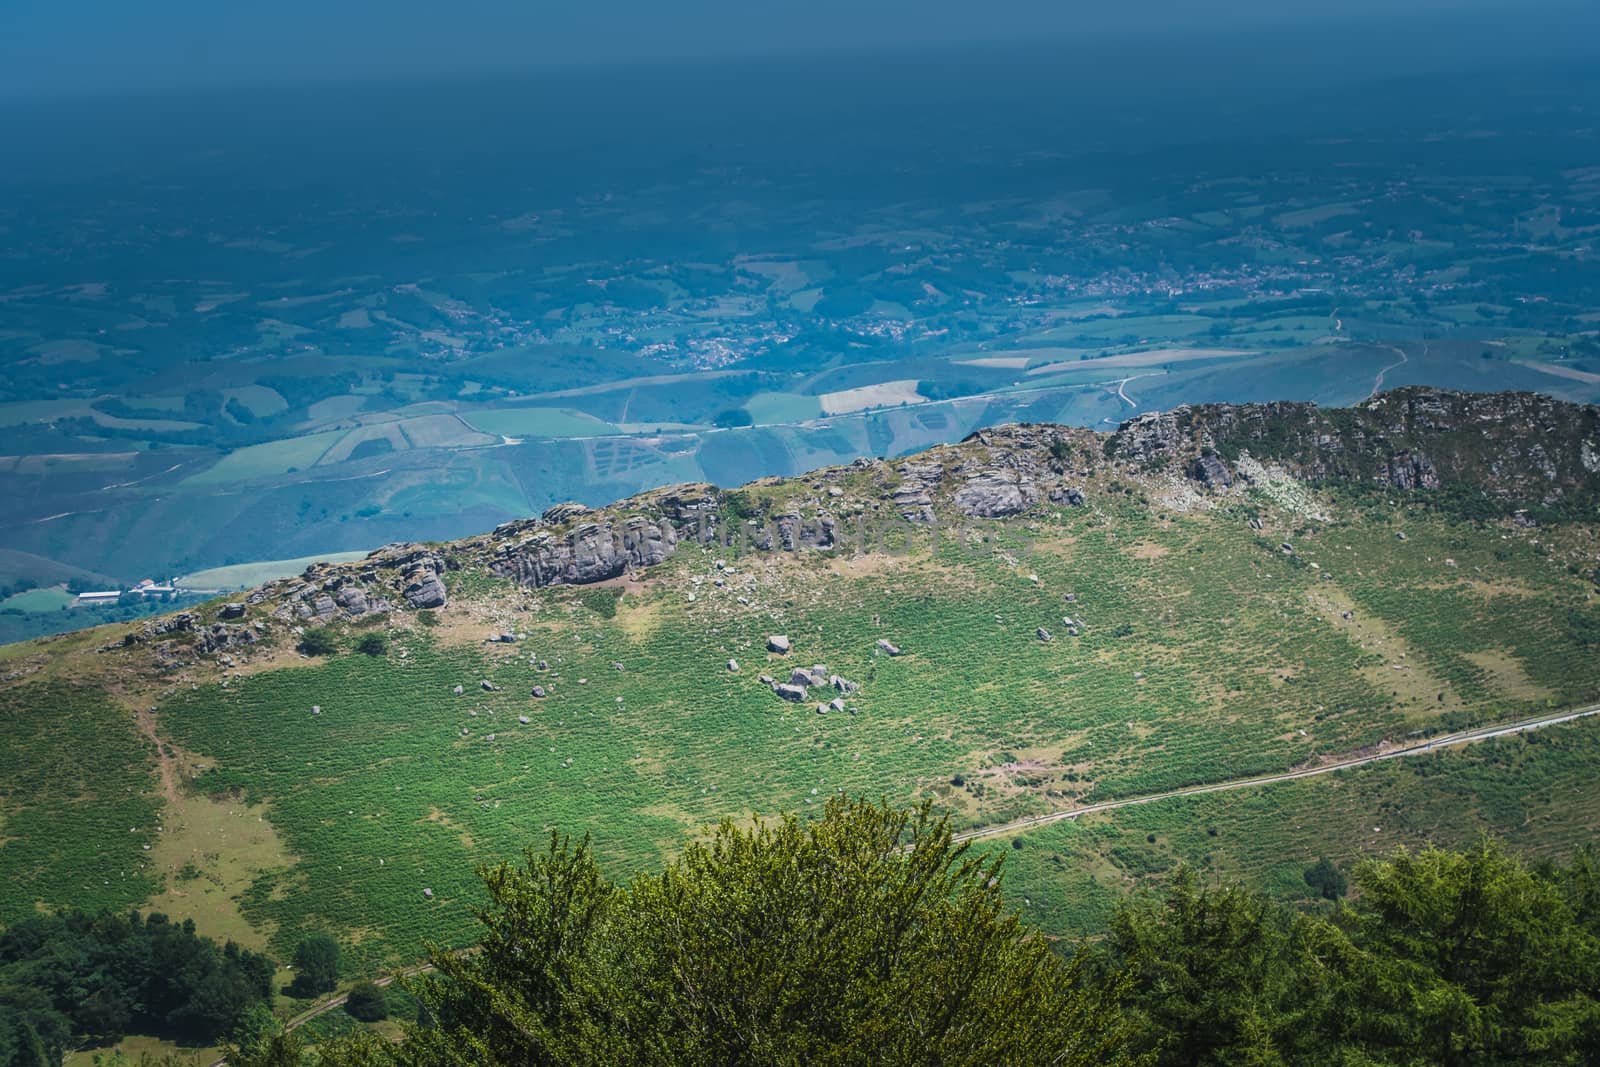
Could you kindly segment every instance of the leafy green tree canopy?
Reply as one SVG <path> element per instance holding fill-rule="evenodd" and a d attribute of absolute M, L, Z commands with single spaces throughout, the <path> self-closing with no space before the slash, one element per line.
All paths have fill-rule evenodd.
<path fill-rule="evenodd" d="M 926 806 L 912 813 L 835 797 L 817 822 L 790 816 L 744 828 L 725 822 L 709 842 L 694 844 L 662 873 L 616 887 L 599 872 L 587 845 L 554 837 L 544 851 L 527 850 L 521 866 L 502 865 L 481 871 L 491 899 L 478 952 L 431 954 L 437 973 L 419 983 L 423 1006 L 436 1025 L 415 1028 L 393 1053 L 361 1039 L 323 1049 L 324 1064 L 370 1064 L 383 1055 L 408 1064 L 646 1063 L 701 1064 L 1127 1064 L 1116 982 L 1095 983 L 1003 908 L 999 858 L 971 856 Z"/>

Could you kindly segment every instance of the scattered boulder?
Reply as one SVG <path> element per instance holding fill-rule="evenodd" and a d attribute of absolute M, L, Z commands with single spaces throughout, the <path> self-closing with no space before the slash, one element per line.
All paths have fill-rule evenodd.
<path fill-rule="evenodd" d="M 896 645 L 886 639 L 880 639 L 875 643 L 878 650 L 892 657 L 901 655 L 901 649 Z"/>
<path fill-rule="evenodd" d="M 727 670 L 731 672 L 738 672 L 740 668 L 737 659 L 729 659 L 727 662 Z"/>
<path fill-rule="evenodd" d="M 805 687 L 815 684 L 814 678 L 811 671 L 803 668 L 794 668 L 789 677 L 789 684 L 794 686 Z"/>
<path fill-rule="evenodd" d="M 806 687 L 782 683 L 773 685 L 774 692 L 783 700 L 798 703 L 804 701 L 806 697 Z"/>
<path fill-rule="evenodd" d="M 831 702 L 830 700 L 828 707 L 835 712 L 843 712 L 845 709 L 845 705 L 843 700 L 839 698 L 834 698 Z"/>
<path fill-rule="evenodd" d="M 241 602 L 231 602 L 223 605 L 220 612 L 219 617 L 224 620 L 232 620 L 244 617 L 247 611 L 247 605 Z"/>
<path fill-rule="evenodd" d="M 431 888 L 424 888 L 422 891 L 423 896 L 427 899 L 432 899 L 434 894 Z"/>
<path fill-rule="evenodd" d="M 314 715 L 320 715 L 322 711 L 320 705 L 313 705 L 311 708 L 311 713 Z"/>
<path fill-rule="evenodd" d="M 513 644 L 518 640 L 515 634 L 508 632 L 504 632 L 485 639 L 487 643 L 494 643 Z"/>
<path fill-rule="evenodd" d="M 1073 487 L 1062 487 L 1051 490 L 1049 497 L 1052 502 L 1070 507 L 1082 507 L 1086 501 L 1085 495 L 1081 489 Z"/>
<path fill-rule="evenodd" d="M 1252 516 L 1249 520 L 1249 527 L 1254 530 L 1259 531 L 1263 530 L 1263 523 L 1259 517 Z"/>
<path fill-rule="evenodd" d="M 536 685 L 532 687 L 530 695 L 535 698 L 544 698 L 546 695 L 545 687 Z"/>
<path fill-rule="evenodd" d="M 480 681 L 480 687 L 482 690 L 490 692 L 499 691 L 501 687 L 486 679 Z"/>
<path fill-rule="evenodd" d="M 775 682 L 771 675 L 764 674 L 760 674 L 757 681 L 761 684 L 769 687 L 775 684 Z"/>
<path fill-rule="evenodd" d="M 1397 531 L 1395 535 L 1396 539 L 1400 541 L 1404 541 L 1408 540 L 1408 535 L 1403 531 Z"/>
<path fill-rule="evenodd" d="M 1040 642 L 1048 643 L 1054 639 L 1052 635 L 1046 628 L 1040 627 L 1036 629 L 1036 636 Z"/>
<path fill-rule="evenodd" d="M 613 669 L 619 672 L 623 672 L 625 669 L 624 665 L 620 662 L 614 662 L 611 665 Z"/>
<path fill-rule="evenodd" d="M 452 689 L 453 695 L 460 696 L 464 694 L 464 685 L 457 684 Z"/>
<path fill-rule="evenodd" d="M 530 717 L 526 715 L 521 715 L 517 718 L 520 724 L 527 725 L 531 723 Z"/>
<path fill-rule="evenodd" d="M 792 646 L 789 638 L 785 635 L 772 635 L 768 637 L 767 648 L 770 652 L 781 655 L 787 655 L 791 650 Z"/>

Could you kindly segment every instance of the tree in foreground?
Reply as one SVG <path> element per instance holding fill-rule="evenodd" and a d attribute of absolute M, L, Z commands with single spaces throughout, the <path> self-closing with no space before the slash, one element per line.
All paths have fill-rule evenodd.
<path fill-rule="evenodd" d="M 552 838 L 545 851 L 528 850 L 521 865 L 483 869 L 492 904 L 479 915 L 485 930 L 478 952 L 459 955 L 435 949 L 430 959 L 438 971 L 418 984 L 430 1025 L 413 1028 L 397 1048 L 361 1036 L 323 1048 L 324 1064 L 717 1064 L 1125 1064 L 1120 982 L 1086 982 L 1080 968 L 1005 910 L 1000 891 L 1001 859 L 971 856 L 926 806 L 912 813 L 835 798 L 815 823 L 790 816 L 744 829 L 725 822 L 709 842 L 692 845 L 662 873 L 616 887 L 601 875 L 586 844 Z"/>
<path fill-rule="evenodd" d="M 310 998 L 336 988 L 340 962 L 339 944 L 327 934 L 313 934 L 301 940 L 296 949 L 294 957 L 295 976 L 287 990 L 290 995 L 297 998 Z"/>
<path fill-rule="evenodd" d="M 1137 902 L 1119 913 L 1105 948 L 1106 971 L 1130 970 L 1134 981 L 1130 1002 L 1136 1052 L 1152 1054 L 1158 1067 L 1247 1064 L 1446 1065 L 1453 1067 L 1518 1063 L 1574 1066 L 1600 1062 L 1600 881 L 1592 857 L 1581 854 L 1570 868 L 1536 871 L 1489 842 L 1463 852 L 1428 849 L 1363 864 L 1356 871 L 1357 898 L 1325 918 L 1297 912 L 1237 887 L 1204 885 L 1193 872 L 1180 872 L 1165 897 Z"/>
<path fill-rule="evenodd" d="M 358 1020 L 365 1022 L 377 1022 L 388 1018 L 389 1012 L 386 996 L 383 989 L 372 981 L 362 981 L 353 986 L 347 996 L 345 1007 L 348 1014 Z"/>

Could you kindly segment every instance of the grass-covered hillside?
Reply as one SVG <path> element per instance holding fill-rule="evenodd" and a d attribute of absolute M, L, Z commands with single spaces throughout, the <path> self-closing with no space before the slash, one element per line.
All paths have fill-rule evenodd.
<path fill-rule="evenodd" d="M 465 943 L 483 889 L 473 871 L 557 830 L 585 834 L 611 875 L 656 869 L 719 818 L 815 809 L 840 791 L 903 803 L 929 798 L 963 830 L 1114 799 L 1322 764 L 1479 724 L 1508 721 L 1600 701 L 1600 441 L 1593 409 L 1506 396 L 1494 401 L 1416 392 L 1388 395 L 1350 413 L 1317 413 L 1342 434 L 1242 433 L 1257 411 L 1202 409 L 1104 434 L 1042 426 L 995 430 L 906 460 L 865 462 L 732 490 L 677 486 L 594 513 L 572 508 L 459 543 L 397 547 L 161 621 L 110 627 L 0 650 L 0 879 L 0 923 L 55 906 L 152 906 L 284 959 L 309 932 L 333 932 L 357 971 L 415 961 L 424 938 Z M 1316 896 L 1301 874 L 1325 856 L 1338 866 L 1401 843 L 1469 841 L 1487 827 L 1534 855 L 1560 855 L 1594 836 L 1600 793 L 1588 771 L 1600 750 L 1600 718 L 1274 786 L 1153 803 L 993 838 L 1009 854 L 1007 892 L 1025 917 L 1056 933 L 1095 931 L 1124 893 L 1188 860 L 1292 899 Z M 1460 459 L 1466 438 L 1519 447 L 1515 463 Z M 788 701 L 773 686 L 806 683 L 804 699 Z M 1317 448 L 1364 458 L 1328 464 Z M 1535 450 L 1554 473 L 1528 473 Z"/>

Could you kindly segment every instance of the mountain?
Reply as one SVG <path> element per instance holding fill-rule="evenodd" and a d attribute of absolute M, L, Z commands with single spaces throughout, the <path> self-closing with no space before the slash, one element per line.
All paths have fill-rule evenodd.
<path fill-rule="evenodd" d="M 1548 722 L 1600 700 L 1600 410 L 1524 393 L 1464 394 L 1411 387 L 1341 410 L 1296 403 L 1192 406 L 1140 417 L 1107 434 L 1056 425 L 1003 425 L 898 461 L 868 460 L 726 490 L 705 484 L 669 486 L 597 510 L 570 504 L 459 542 L 400 544 L 180 613 L 0 649 L 0 724 L 6 792 L 0 802 L 1 923 L 53 906 L 151 906 L 284 959 L 306 933 L 335 933 L 357 971 L 414 962 L 424 939 L 464 943 L 483 890 L 472 871 L 556 830 L 592 834 L 596 858 L 614 875 L 657 868 L 718 818 L 816 808 L 835 794 L 931 801 L 963 831 L 1008 848 L 1008 898 L 1028 920 L 1058 934 L 1098 931 L 1127 891 L 1186 862 L 1296 901 L 1318 896 L 1302 875 L 1322 858 L 1340 867 L 1398 844 L 1460 844 L 1489 829 L 1531 856 L 1565 856 L 1600 820 L 1600 718 Z M 1380 758 L 1456 732 L 1530 719 L 1537 728 L 1413 758 Z M 1269 786 L 1247 779 L 1297 770 L 1308 776 Z M 1208 784 L 1230 788 L 1121 805 Z"/>

